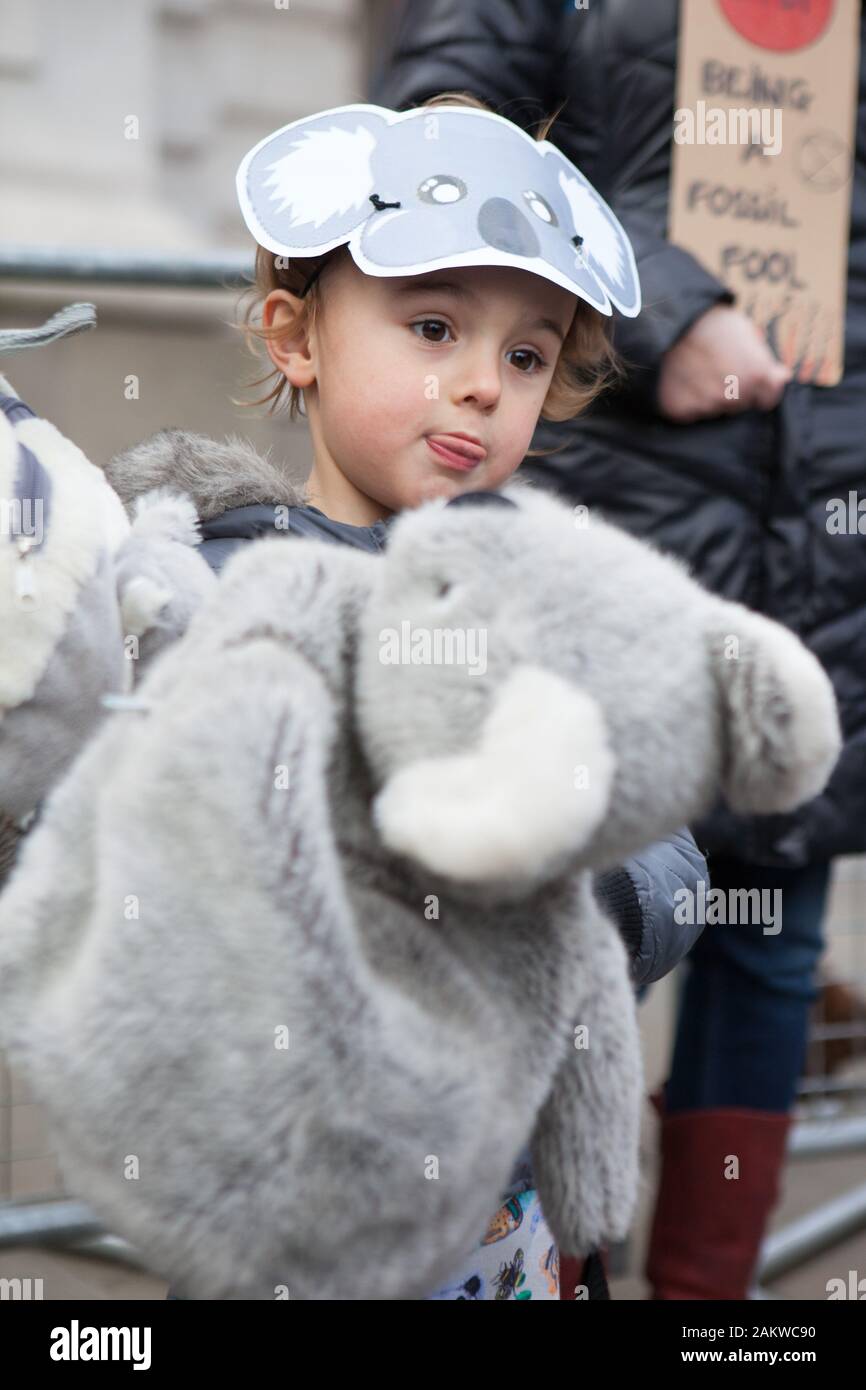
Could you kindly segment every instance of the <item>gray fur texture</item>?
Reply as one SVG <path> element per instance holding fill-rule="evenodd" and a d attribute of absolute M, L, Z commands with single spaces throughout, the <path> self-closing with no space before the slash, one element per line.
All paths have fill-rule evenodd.
<path fill-rule="evenodd" d="M 38 461 L 41 476 L 51 483 L 53 502 L 45 513 L 45 535 L 30 559 L 36 589 L 26 628 L 19 634 L 14 624 L 18 606 L 12 579 L 0 586 L 0 625 L 3 675 L 21 674 L 14 698 L 6 695 L 0 703 L 0 812 L 16 823 L 28 816 L 65 772 L 104 718 L 103 697 L 128 694 L 161 650 L 184 630 L 194 610 L 216 586 L 216 578 L 196 548 L 200 541 L 197 512 L 192 500 L 167 485 L 135 499 L 131 527 L 104 477 L 54 425 L 37 418 L 12 427 L 0 413 L 0 452 L 7 450 L 7 490 L 11 487 L 21 437 Z M 3 535 L 0 540 L 9 549 L 10 537 Z M 15 389 L 3 378 L 8 395 Z"/>
<path fill-rule="evenodd" d="M 133 521 L 131 533 L 116 562 L 116 583 L 125 635 L 139 637 L 136 665 L 136 682 L 140 680 L 158 654 L 185 631 L 195 610 L 216 589 L 216 577 L 196 550 L 201 540 L 195 506 L 190 498 L 164 487 L 154 489 L 136 499 L 132 507 Z"/>
<path fill-rule="evenodd" d="M 104 553 L 95 575 L 81 587 L 61 637 L 31 698 L 6 713 L 0 725 L 0 808 L 17 821 L 32 811 L 61 777 L 104 718 L 103 696 L 129 693 L 161 650 L 184 630 L 197 605 L 216 588 L 216 578 L 194 548 L 201 537 L 190 538 L 189 519 L 195 515 L 187 498 L 154 496 L 156 520 L 147 517 L 152 498 L 142 499 L 140 518 L 115 556 Z M 138 606 L 139 622 L 129 622 L 144 584 L 148 602 Z M 137 639 L 137 649 L 128 645 L 131 636 Z"/>
<path fill-rule="evenodd" d="M 200 520 L 209 520 L 230 508 L 253 504 L 304 505 L 303 487 L 290 476 L 287 470 L 256 450 L 248 441 L 237 435 L 218 441 L 203 435 L 177 429 L 164 429 L 113 457 L 104 468 L 105 476 L 130 512 L 141 493 L 166 484 L 193 499 Z"/>
<path fill-rule="evenodd" d="M 0 901 L 0 1026 L 11 1055 L 47 1108 L 67 1184 L 189 1298 L 421 1299 L 446 1279 L 479 1242 L 528 1135 L 544 1211 L 560 1248 L 577 1253 L 627 1232 L 637 1195 L 642 1061 L 624 946 L 593 900 L 590 877 L 691 820 L 723 791 L 733 805 L 782 810 L 820 791 L 840 750 L 833 690 L 815 659 L 782 627 L 704 592 L 677 563 L 599 521 L 581 529 L 558 500 L 519 486 L 507 489 L 516 509 L 423 506 L 398 518 L 384 556 L 275 537 L 250 544 L 230 560 L 219 586 L 140 685 L 147 711 L 113 714 L 50 797 Z M 485 669 L 452 658 L 425 664 L 423 635 L 444 632 L 485 634 Z M 386 658 L 407 623 L 410 645 Z"/>

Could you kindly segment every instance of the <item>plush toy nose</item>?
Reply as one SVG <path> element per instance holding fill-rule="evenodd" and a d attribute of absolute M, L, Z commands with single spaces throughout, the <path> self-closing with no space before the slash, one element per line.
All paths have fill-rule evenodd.
<path fill-rule="evenodd" d="M 593 698 L 559 676 L 528 664 L 512 672 L 498 692 L 474 747 L 456 755 L 422 759 L 404 766 L 388 781 L 373 804 L 372 815 L 384 842 L 397 853 L 408 855 L 428 869 L 464 883 L 541 881 L 552 866 L 561 867 L 564 856 L 578 853 L 586 846 L 608 809 L 614 766 L 602 710 Z"/>
<path fill-rule="evenodd" d="M 516 504 L 512 500 L 497 492 L 486 490 L 479 490 L 460 494 L 450 500 L 446 505 L 449 507 L 471 505 L 481 506 L 486 505 L 498 505 L 515 508 Z"/>

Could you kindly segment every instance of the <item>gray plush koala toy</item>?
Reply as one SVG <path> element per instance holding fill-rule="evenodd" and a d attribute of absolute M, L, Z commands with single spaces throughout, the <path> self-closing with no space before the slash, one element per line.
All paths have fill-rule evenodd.
<path fill-rule="evenodd" d="M 819 664 L 786 629 L 701 589 L 678 563 L 599 521 L 582 528 L 564 503 L 515 483 L 504 490 L 514 507 L 424 505 L 396 519 L 385 555 L 269 537 L 230 559 L 218 589 L 140 685 L 144 709 L 111 716 L 49 799 L 0 903 L 0 1029 L 50 1115 L 66 1183 L 189 1298 L 422 1299 L 479 1243 L 527 1136 L 545 1215 L 561 1249 L 582 1252 L 626 1233 L 637 1196 L 642 1064 L 625 948 L 591 893 L 591 877 L 704 812 L 721 792 L 738 811 L 786 812 L 824 787 L 841 742 L 833 691 Z"/>
<path fill-rule="evenodd" d="M 8 379 L 0 375 L 0 842 L 14 841 L 51 787 L 58 781 L 105 715 L 103 699 L 128 696 L 156 654 L 184 630 L 195 607 L 215 588 L 215 578 L 195 549 L 200 540 L 195 509 L 189 499 L 160 489 L 138 499 L 131 521 L 103 474 L 53 423 L 38 416 L 17 394 Z M 51 320 L 43 329 L 21 330 L 16 336 L 50 331 Z"/>

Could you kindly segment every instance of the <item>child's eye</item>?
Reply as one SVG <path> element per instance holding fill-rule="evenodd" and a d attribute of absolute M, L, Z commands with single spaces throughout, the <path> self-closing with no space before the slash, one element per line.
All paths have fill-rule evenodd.
<path fill-rule="evenodd" d="M 450 328 L 444 321 L 433 318 L 428 318 L 411 325 L 412 330 L 425 329 L 431 326 L 435 329 L 444 329 L 447 334 L 451 332 Z M 444 338 L 426 338 L 426 341 L 431 341 L 439 343 L 446 341 Z"/>
<path fill-rule="evenodd" d="M 451 334 L 450 326 L 444 321 L 434 318 L 425 318 L 409 325 L 413 331 L 422 330 L 418 336 L 423 336 L 426 341 L 440 344 L 449 340 L 444 336 L 432 337 L 427 336 L 426 330 L 431 329 L 436 332 Z M 522 374 L 531 375 L 543 369 L 548 365 L 537 351 L 530 349 L 516 349 L 508 353 L 509 357 L 516 355 L 521 358 L 528 359 L 528 365 L 515 364 Z M 536 364 L 532 367 L 532 358 Z"/>
<path fill-rule="evenodd" d="M 545 368 L 547 364 L 540 354 L 534 350 L 528 349 L 515 349 L 510 355 L 522 356 L 524 358 L 534 358 L 538 364 L 535 368 L 529 369 L 518 365 L 518 369 L 525 374 L 531 374 Z"/>

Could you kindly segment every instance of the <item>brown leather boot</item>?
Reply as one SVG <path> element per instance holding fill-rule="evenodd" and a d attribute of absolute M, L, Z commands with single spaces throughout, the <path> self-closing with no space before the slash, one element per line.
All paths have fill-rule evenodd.
<path fill-rule="evenodd" d="M 791 1115 L 747 1109 L 723 1108 L 666 1113 L 661 1091 L 649 1097 L 661 1118 L 661 1173 L 645 1271 L 652 1288 L 652 1298 L 659 1300 L 746 1300 L 764 1233 L 778 1196 Z"/>

